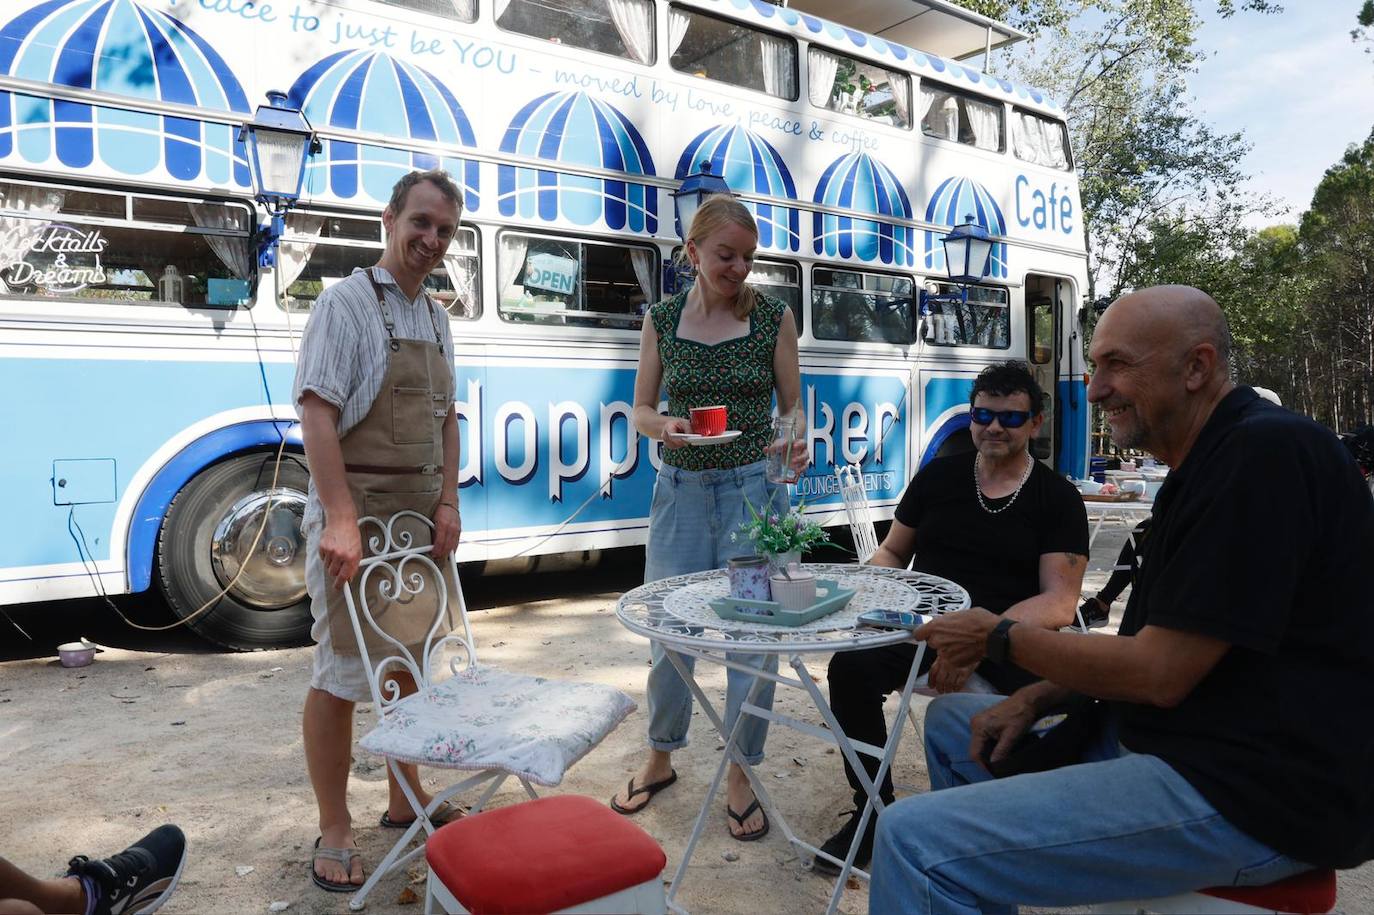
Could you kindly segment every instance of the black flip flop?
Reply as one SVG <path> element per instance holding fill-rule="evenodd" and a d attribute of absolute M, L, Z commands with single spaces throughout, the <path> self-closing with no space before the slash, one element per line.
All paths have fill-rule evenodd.
<path fill-rule="evenodd" d="M 446 801 L 430 816 L 431 823 L 437 828 L 459 819 L 468 812 L 465 808 L 450 803 Z M 416 820 L 398 821 L 390 817 L 389 812 L 385 812 L 380 816 L 379 825 L 384 828 L 403 829 L 409 828 Z"/>
<path fill-rule="evenodd" d="M 632 777 L 627 786 L 628 791 L 627 800 L 631 800 L 641 794 L 647 794 L 649 799 L 662 790 L 670 786 L 677 780 L 678 776 L 675 770 L 670 770 L 670 774 L 667 778 L 635 789 Z M 649 800 L 634 808 L 623 807 L 612 797 L 609 803 L 610 808 L 621 815 L 633 815 L 645 809 L 649 804 Z"/>
<path fill-rule="evenodd" d="M 726 808 L 727 813 L 742 829 L 746 820 L 757 810 L 763 814 L 763 826 L 755 831 L 739 834 L 728 830 L 731 837 L 739 841 L 746 842 L 759 840 L 769 833 L 771 826 L 767 813 L 761 807 L 756 797 L 742 814 L 737 814 L 732 810 L 727 801 Z"/>
<path fill-rule="evenodd" d="M 337 893 L 354 893 L 362 888 L 362 884 L 354 884 L 350 882 L 337 882 L 326 879 L 315 871 L 315 862 L 321 858 L 336 861 L 344 866 L 345 870 L 351 872 L 351 863 L 354 858 L 361 858 L 361 852 L 357 847 L 346 849 L 321 847 L 322 836 L 317 838 L 311 860 L 308 865 L 311 878 L 316 886 L 327 891 Z"/>

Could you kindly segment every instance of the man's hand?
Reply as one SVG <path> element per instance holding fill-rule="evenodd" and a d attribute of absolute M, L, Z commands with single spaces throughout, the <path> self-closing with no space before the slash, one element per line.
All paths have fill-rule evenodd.
<path fill-rule="evenodd" d="M 441 502 L 433 514 L 434 531 L 432 555 L 437 559 L 446 557 L 457 548 L 461 532 L 461 516 L 458 508 L 450 502 Z"/>
<path fill-rule="evenodd" d="M 958 692 L 962 689 L 975 670 L 977 665 L 961 666 L 948 662 L 944 655 L 939 655 L 928 672 L 928 686 L 941 694 Z"/>
<path fill-rule="evenodd" d="M 914 638 L 925 641 L 939 653 L 939 660 L 953 668 L 973 668 L 985 657 L 987 637 L 999 620 L 998 616 L 982 608 L 973 607 L 968 609 L 939 616 L 914 631 Z"/>
<path fill-rule="evenodd" d="M 969 752 L 971 758 L 983 764 L 985 759 L 994 762 L 1000 761 L 1007 756 L 1020 738 L 1029 731 L 1039 716 L 1034 705 L 1018 693 L 976 714 L 970 721 L 971 730 Z M 990 745 L 991 753 L 985 756 Z"/>
<path fill-rule="evenodd" d="M 319 543 L 319 552 L 331 585 L 338 590 L 342 590 L 358 571 L 362 552 L 360 532 L 356 522 L 351 519 L 342 519 L 337 522 L 327 521 Z"/>

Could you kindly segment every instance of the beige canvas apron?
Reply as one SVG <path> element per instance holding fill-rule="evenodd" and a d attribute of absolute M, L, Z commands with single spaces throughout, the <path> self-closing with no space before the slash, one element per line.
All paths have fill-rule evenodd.
<path fill-rule="evenodd" d="M 443 425 L 453 402 L 452 367 L 445 354 L 435 304 L 425 295 L 436 342 L 397 338 L 382 288 L 369 268 L 367 275 L 375 293 L 388 339 L 387 368 L 378 392 L 366 416 L 340 439 L 348 486 L 359 518 L 373 515 L 384 522 L 397 512 L 409 509 L 431 519 L 442 497 Z M 397 599 L 384 599 L 379 590 L 385 570 L 380 568 L 369 577 L 366 603 L 376 623 L 390 636 L 413 650 L 422 644 L 438 610 L 437 583 L 428 575 L 425 588 L 417 596 L 402 592 Z M 328 596 L 331 641 L 338 654 L 360 654 L 342 592 L 331 587 Z M 432 543 L 432 529 L 415 519 L 404 519 L 394 530 L 411 532 L 415 546 Z M 455 594 L 447 575 L 443 582 L 449 593 L 448 616 L 435 636 L 445 635 L 455 626 Z M 363 628 L 372 662 L 387 645 L 363 621 Z M 363 556 L 373 555 L 367 541 L 382 531 L 370 524 L 362 528 Z M 358 575 L 348 585 L 360 610 Z"/>

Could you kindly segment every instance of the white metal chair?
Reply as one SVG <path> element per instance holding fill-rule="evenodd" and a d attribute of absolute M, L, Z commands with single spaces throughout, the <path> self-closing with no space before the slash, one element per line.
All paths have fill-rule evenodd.
<path fill-rule="evenodd" d="M 369 682 L 378 724 L 359 741 L 361 749 L 385 758 L 417 816 L 348 904 L 355 911 L 362 908 L 369 893 L 383 876 L 406 865 L 425 848 L 405 849 L 422 832 L 425 840 L 436 830 L 429 818 L 445 801 L 461 793 L 481 789 L 471 809 L 478 813 L 508 777 L 515 775 L 531 799 L 538 797 L 530 782 L 550 787 L 560 783 L 566 770 L 607 736 L 637 706 L 627 694 L 608 686 L 546 679 L 479 665 L 454 556 L 435 562 L 429 544 L 417 545 L 416 531 L 433 528 L 432 521 L 413 511 L 402 511 L 385 520 L 370 516 L 360 519 L 364 551 L 358 577 L 357 601 L 351 588 L 345 590 L 346 602 Z M 368 601 L 371 593 L 388 602 L 416 599 L 431 587 L 437 591 L 435 615 L 417 655 L 379 627 Z M 400 762 L 475 773 L 438 792 L 427 807 L 420 803 L 413 787 L 401 776 Z M 460 626 L 451 634 L 439 630 L 449 618 L 445 575 L 452 581 Z M 418 690 L 404 697 L 387 676 L 395 670 L 409 672 Z M 364 625 L 382 647 L 385 656 L 373 662 Z M 455 652 L 446 665 L 441 662 L 445 651 Z M 446 667 L 450 676 L 438 678 Z"/>
<path fill-rule="evenodd" d="M 855 547 L 859 564 L 866 564 L 877 551 L 878 545 L 862 471 L 858 465 L 841 465 L 836 467 L 835 471 Z"/>

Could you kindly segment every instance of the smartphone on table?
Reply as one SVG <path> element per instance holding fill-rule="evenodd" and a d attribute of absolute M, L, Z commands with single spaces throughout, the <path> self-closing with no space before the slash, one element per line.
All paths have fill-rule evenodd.
<path fill-rule="evenodd" d="M 910 611 L 897 611 L 885 609 L 874 609 L 863 612 L 858 615 L 857 620 L 860 624 L 885 629 L 904 629 L 913 630 L 927 623 L 930 619 L 922 614 Z"/>

